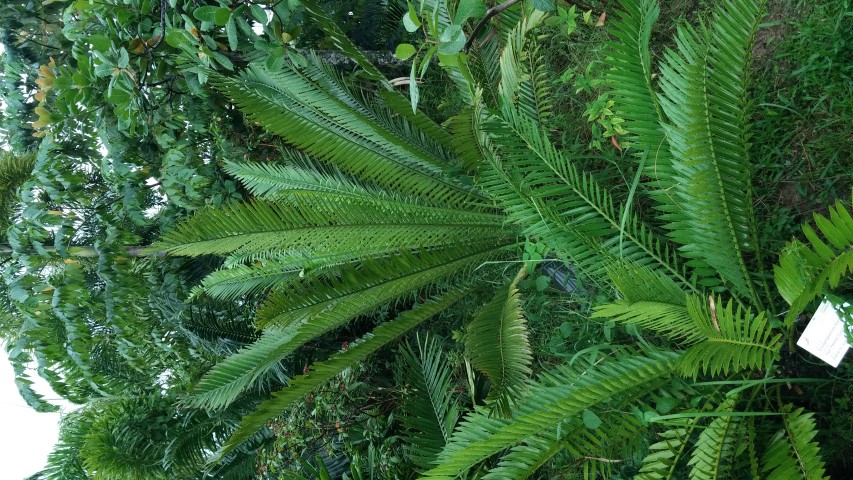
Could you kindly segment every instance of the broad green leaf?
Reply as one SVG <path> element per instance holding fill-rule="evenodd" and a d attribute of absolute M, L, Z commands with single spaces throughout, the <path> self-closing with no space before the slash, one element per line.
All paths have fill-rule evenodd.
<path fill-rule="evenodd" d="M 417 105 L 419 101 L 419 87 L 418 87 L 416 74 L 417 62 L 413 62 L 410 74 L 409 93 L 410 91 L 410 100 L 412 107 L 413 112 L 417 112 Z"/>
<path fill-rule="evenodd" d="M 217 11 L 221 8 L 213 6 L 203 6 L 196 8 L 193 12 L 193 17 L 201 21 L 214 23 L 216 19 Z"/>
<path fill-rule="evenodd" d="M 598 428 L 602 424 L 602 420 L 592 411 L 587 409 L 583 411 L 582 418 L 584 425 L 588 428 L 593 430 Z"/>
<path fill-rule="evenodd" d="M 416 48 L 411 44 L 403 43 L 398 45 L 395 52 L 395 56 L 400 60 L 406 60 L 413 56 L 416 52 Z"/>
<path fill-rule="evenodd" d="M 223 7 L 217 9 L 214 13 L 214 23 L 219 26 L 225 26 L 228 22 L 231 16 L 231 10 L 227 8 Z"/>
<path fill-rule="evenodd" d="M 468 18 L 477 18 L 483 16 L 487 10 L 486 6 L 482 0 L 460 0 L 454 19 L 454 24 L 459 25 L 463 24 Z"/>
<path fill-rule="evenodd" d="M 552 12 L 556 10 L 555 0 L 532 0 L 532 6 L 537 10 L 548 12 Z"/>
<path fill-rule="evenodd" d="M 461 26 L 453 24 L 446 27 L 442 32 L 439 38 L 440 42 L 439 49 L 439 53 L 446 55 L 453 55 L 459 53 L 465 45 L 466 38 Z"/>
<path fill-rule="evenodd" d="M 233 18 L 229 18 L 228 22 L 225 25 L 225 29 L 228 39 L 229 49 L 232 51 L 236 51 L 238 47 L 238 43 L 236 23 Z"/>
<path fill-rule="evenodd" d="M 416 31 L 422 25 L 414 9 L 413 5 L 409 2 L 409 10 L 403 17 L 403 23 L 406 30 L 411 33 Z"/>

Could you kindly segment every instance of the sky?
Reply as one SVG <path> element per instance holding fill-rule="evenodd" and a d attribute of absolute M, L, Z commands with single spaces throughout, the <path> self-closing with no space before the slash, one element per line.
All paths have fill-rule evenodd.
<path fill-rule="evenodd" d="M 26 404 L 19 394 L 15 385 L 13 369 L 6 358 L 0 358 L 0 426 L 0 462 L 3 480 L 18 480 L 23 479 L 39 471 L 44 467 L 47 457 L 58 437 L 60 413 L 38 413 Z M 49 386 L 39 378 L 35 378 L 36 390 L 50 400 L 56 399 L 56 394 L 50 394 Z"/>

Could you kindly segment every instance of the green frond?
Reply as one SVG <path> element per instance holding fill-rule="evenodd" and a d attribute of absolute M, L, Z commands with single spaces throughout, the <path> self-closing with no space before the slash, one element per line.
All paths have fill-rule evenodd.
<path fill-rule="evenodd" d="M 203 411 L 194 411 L 189 413 L 184 420 L 184 428 L 179 430 L 167 445 L 164 453 L 163 464 L 164 469 L 176 476 L 180 473 L 185 474 L 191 474 L 196 472 L 204 465 L 209 452 L 215 450 L 230 429 L 225 420 L 217 412 L 211 415 Z"/>
<path fill-rule="evenodd" d="M 500 58 L 501 81 L 498 88 L 498 93 L 501 104 L 501 110 L 514 109 L 539 124 L 544 125 L 552 109 L 549 98 L 549 85 L 551 81 L 544 69 L 536 44 L 529 34 L 540 25 L 547 15 L 544 11 L 535 10 L 521 19 L 507 36 Z"/>
<path fill-rule="evenodd" d="M 410 344 L 400 350 L 400 364 L 398 384 L 404 388 L 406 393 L 403 397 L 400 406 L 401 413 L 397 417 L 405 430 L 406 450 L 411 461 L 420 469 L 428 469 L 450 438 L 459 416 L 459 405 L 451 391 L 453 379 L 452 370 L 444 357 L 439 341 L 433 336 L 425 336 L 422 341 L 419 335 L 416 340 L 417 354 Z"/>
<path fill-rule="evenodd" d="M 250 306 L 243 306 L 238 309 L 228 305 L 223 308 L 216 302 L 195 301 L 184 310 L 176 313 L 174 318 L 180 321 L 182 327 L 190 337 L 194 337 L 211 342 L 233 342 L 247 344 L 257 340 L 260 335 L 254 328 L 248 320 L 248 316 L 252 314 Z"/>
<path fill-rule="evenodd" d="M 695 343 L 705 338 L 703 334 L 696 329 L 695 322 L 684 305 L 650 301 L 641 301 L 632 303 L 624 300 L 618 300 L 613 303 L 597 306 L 591 318 L 609 318 L 621 323 L 638 326 L 678 342 L 683 342 L 687 344 Z"/>
<path fill-rule="evenodd" d="M 530 437 L 552 429 L 564 420 L 581 414 L 584 410 L 622 396 L 636 396 L 656 388 L 673 367 L 678 355 L 670 353 L 647 356 L 625 356 L 598 364 L 577 377 L 570 383 L 555 387 L 531 388 L 525 403 L 521 404 L 511 419 L 490 418 L 486 413 L 470 413 L 455 432 L 451 440 L 439 458 L 438 465 L 426 473 L 426 477 L 451 479 L 495 453 L 519 443 Z"/>
<path fill-rule="evenodd" d="M 238 299 L 246 295 L 263 293 L 272 289 L 280 287 L 297 277 L 304 271 L 304 267 L 299 265 L 294 266 L 292 262 L 280 262 L 271 261 L 250 265 L 236 265 L 232 267 L 218 270 L 210 274 L 203 279 L 201 284 L 193 289 L 193 294 L 198 295 L 203 292 L 213 298 L 227 300 Z"/>
<path fill-rule="evenodd" d="M 491 383 L 487 401 L 493 403 L 493 408 L 502 415 L 509 416 L 511 404 L 515 401 L 516 391 L 524 386 L 531 373 L 532 354 L 529 343 L 527 326 L 517 285 L 526 275 L 526 267 L 524 265 L 512 282 L 498 290 L 494 298 L 481 308 L 466 327 L 465 340 L 465 351 L 473 367 L 484 373 Z"/>
<path fill-rule="evenodd" d="M 470 171 L 475 171 L 482 164 L 486 154 L 482 145 L 485 140 L 480 124 L 483 114 L 481 101 L 477 98 L 472 105 L 464 109 L 459 113 L 447 121 L 448 128 L 452 133 L 452 147 L 464 167 Z"/>
<path fill-rule="evenodd" d="M 611 68 L 607 75 L 607 81 L 613 90 L 617 115 L 624 119 L 623 127 L 629 132 L 631 141 L 640 150 L 635 156 L 647 155 L 643 174 L 651 179 L 650 186 L 661 189 L 651 193 L 664 211 L 677 212 L 680 208 L 677 201 L 663 189 L 673 184 L 672 156 L 663 126 L 664 118 L 655 91 L 653 65 L 649 48 L 652 29 L 660 14 L 660 9 L 657 0 L 623 0 L 613 19 L 608 21 L 608 29 L 616 40 L 608 43 L 609 53 L 608 62 Z"/>
<path fill-rule="evenodd" d="M 535 82 L 541 80 L 540 73 L 534 61 L 527 63 L 527 56 L 533 53 L 524 48 L 532 43 L 528 36 L 546 18 L 546 13 L 535 9 L 531 14 L 521 19 L 507 36 L 500 58 L 501 81 L 498 88 L 498 92 L 502 110 L 511 108 L 516 109 L 532 120 L 540 120 L 539 115 L 540 110 L 549 111 L 550 107 L 536 103 L 540 100 L 546 100 L 536 95 L 537 89 Z"/>
<path fill-rule="evenodd" d="M 698 422 L 698 418 L 684 420 L 684 426 L 674 428 L 658 433 L 659 441 L 649 446 L 649 453 L 644 457 L 642 467 L 633 480 L 675 480 L 678 472 L 677 468 L 690 449 L 690 438 Z"/>
<path fill-rule="evenodd" d="M 483 480 L 522 480 L 528 478 L 558 453 L 565 448 L 563 441 L 551 430 L 550 432 L 532 436 L 527 438 L 520 444 L 513 447 L 499 460 L 498 464 L 482 477 Z"/>
<path fill-rule="evenodd" d="M 818 443 L 813 441 L 817 433 L 817 428 L 812 413 L 805 413 L 802 408 L 783 414 L 784 427 L 772 437 L 764 452 L 762 459 L 762 471 L 768 480 L 780 480 L 794 478 L 808 480 L 823 480 L 825 472 Z"/>
<path fill-rule="evenodd" d="M 666 216 L 671 237 L 682 246 L 680 251 L 687 257 L 710 267 L 710 273 L 702 267 L 695 269 L 700 276 L 718 275 L 737 293 L 760 306 L 761 302 L 750 271 L 745 262 L 745 254 L 756 251 L 757 239 L 753 212 L 749 157 L 748 102 L 747 88 L 750 56 L 755 32 L 763 15 L 763 1 L 728 0 L 715 10 L 711 27 L 697 30 L 690 27 L 680 28 L 676 39 L 677 51 L 667 51 L 661 70 L 661 90 L 660 103 L 668 119 L 666 133 L 671 149 L 674 174 L 671 185 L 666 186 L 681 207 L 680 212 Z"/>
<path fill-rule="evenodd" d="M 443 175 L 443 168 L 447 167 L 445 159 L 434 157 L 383 126 L 365 110 L 361 109 L 355 98 L 339 98 L 334 94 L 343 95 L 339 89 L 331 93 L 312 77 L 320 75 L 316 67 L 306 67 L 301 70 L 293 66 L 278 72 L 271 72 L 254 64 L 234 78 L 214 76 L 212 80 L 247 116 L 314 158 L 324 161 L 361 180 L 402 195 L 422 198 L 438 204 L 455 206 L 466 205 L 486 205 L 486 200 L 473 190 Z"/>
<path fill-rule="evenodd" d="M 831 288 L 837 287 L 843 277 L 853 272 L 853 217 L 840 201 L 829 209 L 829 218 L 819 214 L 814 215 L 817 231 L 807 224 L 802 225 L 808 244 L 794 240 L 786 246 L 779 260 L 779 265 L 774 267 L 775 283 L 781 295 L 791 306 L 786 319 L 787 324 L 792 322 L 807 305 L 825 291 L 827 285 Z"/>
<path fill-rule="evenodd" d="M 599 409 L 588 411 L 595 414 L 602 422 L 597 428 L 590 428 L 578 419 L 574 419 L 575 427 L 566 434 L 564 440 L 566 452 L 574 457 L 587 478 L 613 478 L 619 465 L 600 459 L 636 458 L 647 429 L 635 416 L 621 410 L 627 405 L 636 405 L 636 398 L 623 397 L 616 402 Z"/>
<path fill-rule="evenodd" d="M 358 270 L 356 265 L 349 265 L 350 269 L 323 277 L 297 279 L 301 283 L 290 285 L 287 290 L 274 293 L 258 313 L 260 324 L 269 326 L 258 341 L 222 361 L 205 374 L 185 403 L 191 405 L 211 409 L 221 408 L 229 404 L 262 375 L 272 369 L 284 358 L 305 343 L 347 323 L 357 316 L 368 312 L 384 304 L 415 292 L 441 279 L 452 277 L 479 263 L 496 255 L 503 247 L 494 245 L 478 250 L 476 244 L 472 250 L 453 250 L 428 254 L 406 254 L 363 262 Z"/>
<path fill-rule="evenodd" d="M 494 238 L 506 235 L 500 216 L 427 206 L 386 197 L 359 197 L 306 190 L 288 192 L 287 198 L 231 204 L 203 210 L 181 223 L 152 248 L 164 250 L 173 255 L 191 256 L 231 254 L 237 256 L 261 253 L 287 253 L 289 257 L 297 259 L 296 266 L 304 257 L 329 257 L 344 260 L 406 248 L 423 248 L 452 245 L 473 238 Z"/>
<path fill-rule="evenodd" d="M 339 268 L 293 280 L 287 287 L 271 294 L 258 312 L 257 321 L 260 326 L 286 326 L 311 321 L 317 322 L 318 317 L 344 322 L 394 299 L 403 297 L 440 279 L 456 276 L 481 262 L 499 255 L 507 244 L 493 241 L 479 242 L 471 241 L 465 245 L 457 245 L 443 249 L 413 253 L 404 250 L 397 255 L 379 258 L 366 259 L 362 262 L 344 265 Z"/>
<path fill-rule="evenodd" d="M 720 297 L 708 298 L 692 295 L 687 298 L 687 309 L 694 322 L 695 327 L 705 339 L 687 349 L 682 356 L 679 363 L 679 369 L 684 375 L 695 377 L 701 374 L 726 375 L 747 369 L 758 370 L 767 369 L 776 358 L 781 347 L 781 333 L 775 333 L 763 311 L 755 316 L 750 309 L 739 306 L 735 310 L 731 299 L 725 305 Z"/>
<path fill-rule="evenodd" d="M 471 287 L 455 289 L 421 304 L 402 314 L 396 319 L 378 326 L 367 336 L 343 351 L 332 355 L 328 360 L 311 365 L 309 373 L 295 377 L 290 381 L 288 386 L 281 391 L 273 393 L 272 397 L 259 405 L 255 411 L 242 419 L 239 427 L 215 456 L 213 461 L 217 461 L 255 433 L 290 405 L 319 386 L 339 375 L 343 370 L 365 359 L 379 349 L 403 335 L 411 329 L 448 308 L 471 292 Z"/>
<path fill-rule="evenodd" d="M 93 420 L 90 415 L 86 415 L 85 408 L 67 413 L 61 419 L 60 424 L 59 437 L 52 450 L 48 455 L 46 464 L 43 471 L 45 480 L 90 480 L 91 478 L 85 470 L 79 454 Z"/>
<path fill-rule="evenodd" d="M 32 154 L 18 155 L 14 155 L 8 152 L 0 152 L 0 238 L 4 238 L 6 229 L 8 228 L 10 220 L 13 216 L 13 208 L 17 201 L 17 190 L 27 179 L 30 176 L 35 165 L 35 156 Z"/>
<path fill-rule="evenodd" d="M 504 111 L 504 117 L 491 119 L 483 125 L 494 147 L 494 155 L 487 155 L 488 165 L 481 174 L 481 184 L 503 207 L 510 221 L 524 227 L 527 235 L 541 240 L 557 251 L 563 253 L 572 264 L 593 279 L 604 280 L 609 265 L 622 261 L 661 270 L 687 288 L 697 289 L 669 248 L 633 214 L 622 226 L 623 207 L 617 207 L 608 191 L 599 185 L 591 174 L 580 170 L 572 159 L 555 149 L 537 124 L 509 108 Z"/>
<path fill-rule="evenodd" d="M 591 318 L 610 318 L 617 321 L 647 329 L 678 342 L 693 343 L 705 338 L 695 326 L 695 322 L 688 312 L 686 305 L 686 295 L 672 279 L 663 273 L 623 262 L 610 266 L 608 271 L 610 278 L 623 298 L 612 303 L 597 306 Z"/>
<path fill-rule="evenodd" d="M 381 196 L 381 192 L 377 189 L 370 190 L 341 174 L 336 175 L 331 172 L 305 168 L 301 166 L 255 163 L 232 162 L 228 161 L 224 165 L 223 170 L 230 175 L 238 179 L 255 197 L 264 198 L 275 198 L 278 193 L 294 190 L 305 190 L 360 197 L 373 198 Z"/>
<path fill-rule="evenodd" d="M 425 137 L 435 142 L 443 147 L 452 149 L 453 140 L 453 136 L 437 123 L 420 111 L 414 112 L 412 111 L 410 99 L 404 96 L 399 92 L 395 90 L 378 92 L 377 95 L 381 98 L 384 106 L 409 123 L 418 131 L 422 132 Z"/>
<path fill-rule="evenodd" d="M 668 303 L 676 305 L 686 305 L 685 293 L 671 277 L 660 271 L 627 262 L 622 261 L 608 266 L 608 274 L 612 283 L 626 301 L 631 302 L 650 301 Z"/>
<path fill-rule="evenodd" d="M 530 477 L 558 453 L 574 458 L 583 470 L 588 478 L 609 478 L 612 474 L 613 464 L 596 460 L 600 458 L 630 456 L 632 449 L 630 445 L 638 440 L 644 427 L 634 416 L 619 412 L 618 408 L 608 407 L 606 412 L 600 412 L 601 424 L 594 428 L 589 428 L 578 418 L 563 422 L 554 429 L 526 438 L 524 442 L 511 448 L 501 457 L 496 466 L 490 469 L 482 478 L 486 480 L 522 480 Z"/>
<path fill-rule="evenodd" d="M 727 474 L 733 457 L 739 446 L 742 417 L 731 415 L 737 402 L 737 396 L 728 397 L 716 410 L 719 415 L 700 433 L 688 464 L 691 468 L 690 473 L 690 480 L 712 480 L 729 478 Z"/>
<path fill-rule="evenodd" d="M 255 383 L 261 376 L 277 367 L 279 363 L 291 350 L 279 353 L 283 346 L 293 339 L 294 334 L 277 330 L 265 330 L 257 341 L 242 348 L 236 353 L 224 359 L 218 363 L 206 373 L 184 401 L 186 405 L 212 410 L 224 408 L 239 397 L 241 393 Z"/>

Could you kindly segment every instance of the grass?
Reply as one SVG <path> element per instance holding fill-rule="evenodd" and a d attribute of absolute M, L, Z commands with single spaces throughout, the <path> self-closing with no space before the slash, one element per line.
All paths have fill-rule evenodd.
<path fill-rule="evenodd" d="M 760 43 L 754 93 L 755 103 L 754 146 L 752 153 L 756 180 L 756 207 L 759 218 L 763 218 L 761 236 L 767 243 L 764 247 L 770 251 L 778 251 L 785 240 L 799 233 L 799 224 L 810 219 L 813 212 L 823 211 L 837 199 L 849 199 L 852 184 L 853 125 L 853 8 L 850 1 L 827 1 L 818 3 L 790 0 L 773 2 L 766 33 L 759 36 Z"/>

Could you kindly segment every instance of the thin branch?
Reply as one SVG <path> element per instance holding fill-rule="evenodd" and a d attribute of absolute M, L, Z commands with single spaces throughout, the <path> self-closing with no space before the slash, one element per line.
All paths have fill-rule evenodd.
<path fill-rule="evenodd" d="M 490 8 L 475 26 L 470 35 L 463 48 L 463 52 L 467 53 L 474 41 L 478 32 L 490 19 L 503 11 L 519 2 L 521 0 L 507 0 L 505 2 Z"/>

